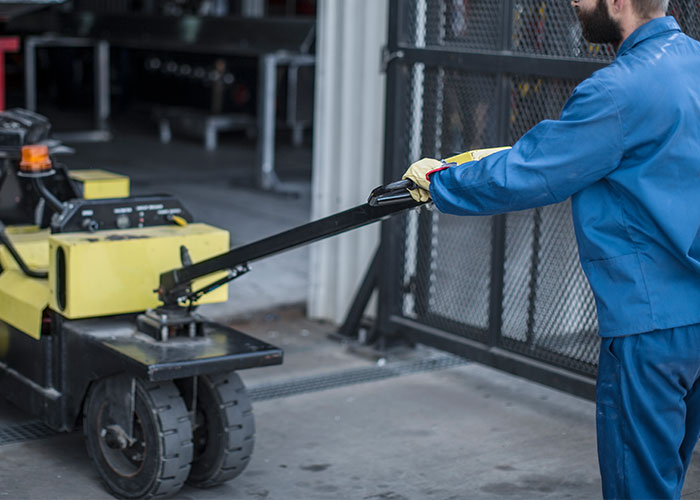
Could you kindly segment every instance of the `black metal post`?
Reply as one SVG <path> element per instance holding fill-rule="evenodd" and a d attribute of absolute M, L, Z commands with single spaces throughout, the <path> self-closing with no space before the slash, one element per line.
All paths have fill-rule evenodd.
<path fill-rule="evenodd" d="M 529 288 L 528 301 L 527 325 L 526 338 L 526 344 L 532 348 L 534 337 L 537 289 L 537 279 L 539 263 L 539 257 L 541 234 L 541 226 L 542 208 L 537 208 L 533 210 L 533 233 L 531 252 L 532 252 L 529 273 L 529 280 L 528 284 Z"/>
<path fill-rule="evenodd" d="M 389 315 L 397 311 L 400 306 L 401 289 L 399 285 L 401 281 L 400 271 L 403 267 L 404 243 L 400 238 L 402 221 L 395 218 L 383 222 L 381 228 L 381 241 L 379 259 L 381 271 L 378 282 L 378 314 L 375 328 L 378 335 L 385 338 L 395 334 L 395 329 L 388 319 Z M 394 58 L 387 67 L 386 83 L 388 91 L 386 97 L 385 138 L 391 138 L 385 144 L 383 180 L 385 184 L 397 179 L 402 173 L 400 164 L 405 144 L 398 139 L 407 107 L 406 98 L 410 74 L 410 66 L 405 65 L 402 59 Z M 396 53 L 400 38 L 404 37 L 405 21 L 409 3 L 401 0 L 391 0 L 389 6 L 389 23 L 387 53 Z"/>
<path fill-rule="evenodd" d="M 506 230 L 506 215 L 500 215 L 492 218 L 492 245 L 489 308 L 489 325 L 488 344 L 496 347 L 500 342 L 502 323 L 505 264 Z M 501 73 L 498 78 L 499 82 L 497 125 L 497 132 L 498 142 L 503 145 L 509 144 L 509 134 L 511 98 L 511 87 L 510 78 L 506 73 Z M 510 49 L 512 26 L 512 16 L 514 4 L 514 0 L 508 0 L 503 3 L 502 20 L 503 18 L 501 45 L 502 51 Z"/>

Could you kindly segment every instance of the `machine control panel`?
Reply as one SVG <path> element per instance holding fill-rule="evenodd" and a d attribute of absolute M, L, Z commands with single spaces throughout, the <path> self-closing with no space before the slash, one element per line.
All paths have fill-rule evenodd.
<path fill-rule="evenodd" d="M 192 217 L 176 198 L 168 195 L 153 195 L 127 198 L 101 199 L 74 199 L 65 203 L 63 212 L 54 215 L 51 224 L 52 233 L 83 232 L 93 232 L 104 230 L 139 228 L 172 224 L 177 220 L 192 222 Z"/>

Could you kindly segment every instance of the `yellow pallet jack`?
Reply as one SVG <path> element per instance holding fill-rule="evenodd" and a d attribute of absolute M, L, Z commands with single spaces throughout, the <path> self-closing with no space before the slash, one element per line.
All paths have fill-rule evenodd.
<path fill-rule="evenodd" d="M 356 228 L 419 205 L 410 198 L 405 180 L 374 190 L 368 203 L 230 251 L 227 231 L 197 222 L 179 201 L 169 195 L 129 196 L 128 178 L 101 171 L 70 171 L 52 156 L 48 120 L 24 109 L 0 113 L 0 394 L 56 430 L 69 431 L 82 425 L 89 454 L 108 491 L 121 498 L 152 498 L 173 495 L 186 483 L 199 487 L 211 487 L 239 476 L 250 460 L 254 442 L 254 420 L 250 402 L 237 370 L 282 364 L 283 350 L 229 327 L 206 320 L 197 313 L 196 305 L 227 300 L 227 289 L 223 285 L 248 271 L 252 261 Z"/>

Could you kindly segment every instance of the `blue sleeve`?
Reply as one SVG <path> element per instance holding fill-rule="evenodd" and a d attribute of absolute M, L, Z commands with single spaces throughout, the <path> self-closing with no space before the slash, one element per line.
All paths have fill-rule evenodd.
<path fill-rule="evenodd" d="M 431 175 L 430 192 L 435 205 L 442 212 L 460 215 L 488 215 L 520 210 L 557 203 L 601 179 L 617 167 L 622 157 L 623 147 L 622 125 L 617 107 L 610 92 L 602 85 L 589 78 L 576 88 L 564 107 L 559 120 L 544 120 L 527 132 L 511 149 L 495 153 L 481 160 L 454 166 Z"/>

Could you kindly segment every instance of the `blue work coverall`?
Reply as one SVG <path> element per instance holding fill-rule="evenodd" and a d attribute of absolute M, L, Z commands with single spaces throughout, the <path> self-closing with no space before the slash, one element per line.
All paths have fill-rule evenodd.
<path fill-rule="evenodd" d="M 545 120 L 530 130 L 511 149 L 474 161 L 432 173 L 429 193 L 441 212 L 464 215 L 495 214 L 558 203 L 572 196 L 572 212 L 581 263 L 595 296 L 602 344 L 598 372 L 597 397 L 598 452 L 605 498 L 678 498 L 692 452 L 700 434 L 700 152 L 700 43 L 683 34 L 672 16 L 651 20 L 632 33 L 622 44 L 614 61 L 581 83 L 569 98 L 558 120 Z"/>

